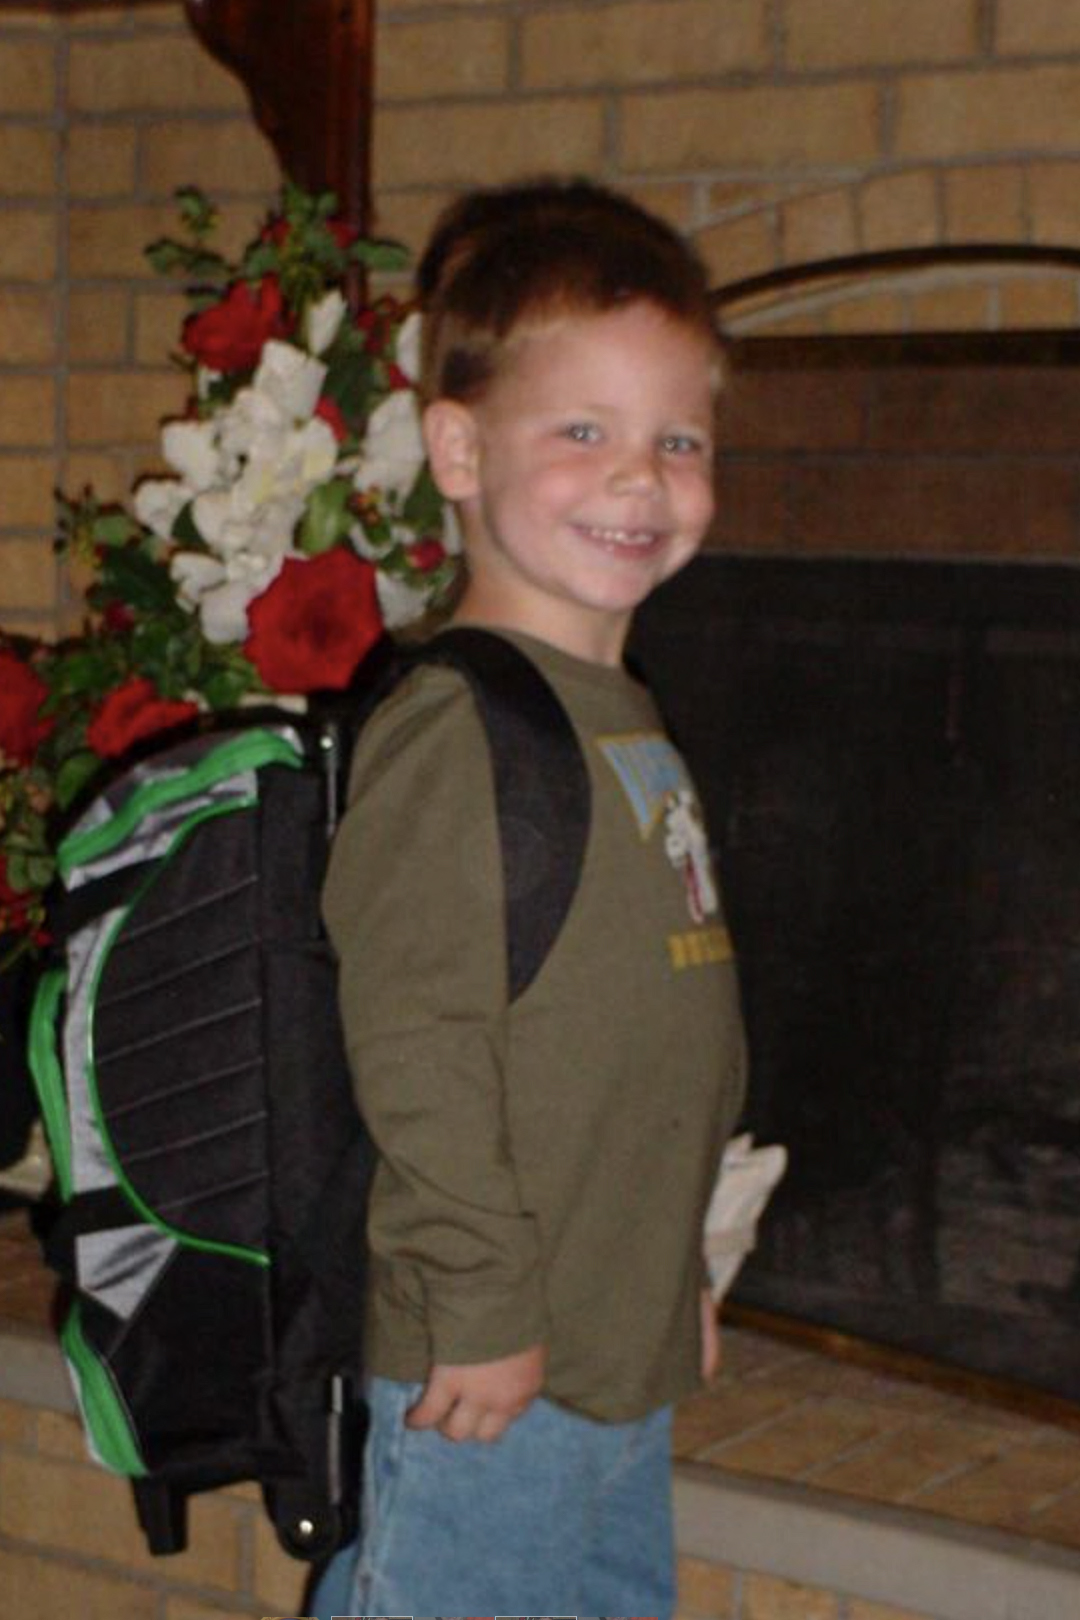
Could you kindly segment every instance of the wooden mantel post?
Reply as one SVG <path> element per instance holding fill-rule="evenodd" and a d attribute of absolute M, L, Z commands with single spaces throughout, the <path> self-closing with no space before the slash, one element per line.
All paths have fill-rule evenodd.
<path fill-rule="evenodd" d="M 370 163 L 374 0 L 182 0 L 190 25 L 208 50 L 240 78 L 249 92 L 256 121 L 275 147 L 285 173 L 306 190 L 336 192 L 344 218 L 357 232 L 368 233 L 371 225 Z M 75 13 L 95 0 L 0 0 L 0 11 L 17 8 Z"/>
<path fill-rule="evenodd" d="M 256 121 L 273 144 L 286 174 L 305 189 L 335 191 L 344 217 L 355 230 L 368 232 L 371 220 L 370 161 L 374 0 L 189 0 L 183 1 L 191 26 L 210 52 L 240 77 L 249 92 Z"/>

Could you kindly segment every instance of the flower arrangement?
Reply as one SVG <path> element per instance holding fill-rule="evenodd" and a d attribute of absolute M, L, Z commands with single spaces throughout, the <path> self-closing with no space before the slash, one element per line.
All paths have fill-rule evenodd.
<path fill-rule="evenodd" d="M 377 639 L 426 615 L 455 577 L 456 534 L 424 461 L 417 395 L 419 316 L 408 304 L 386 295 L 350 309 L 345 290 L 368 271 L 401 268 L 403 250 L 353 236 L 337 218 L 332 195 L 311 196 L 287 184 L 279 207 L 235 264 L 213 249 L 216 212 L 197 189 L 179 193 L 182 232 L 147 249 L 153 268 L 184 283 L 190 304 L 177 357 L 192 382 L 186 414 L 164 425 L 160 446 L 167 473 L 139 481 L 130 507 L 101 504 L 89 490 L 76 500 L 61 497 L 58 548 L 90 572 L 83 631 L 57 646 L 0 634 L 0 935 L 15 935 L 20 949 L 40 937 L 44 919 L 42 892 L 52 877 L 56 823 L 110 761 L 177 725 L 254 701 L 344 687 Z"/>

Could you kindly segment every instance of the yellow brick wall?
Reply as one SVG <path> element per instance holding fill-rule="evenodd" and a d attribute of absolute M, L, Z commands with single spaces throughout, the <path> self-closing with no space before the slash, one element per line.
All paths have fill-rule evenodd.
<path fill-rule="evenodd" d="M 55 488 L 76 491 L 89 483 L 105 498 L 119 497 L 154 459 L 158 419 L 181 405 L 185 385 L 167 356 L 178 331 L 179 304 L 154 278 L 141 257 L 145 243 L 175 227 L 173 189 L 184 182 L 200 182 L 222 201 L 225 240 L 234 247 L 247 238 L 277 184 L 277 169 L 268 145 L 255 128 L 242 87 L 198 46 L 177 3 L 133 7 L 113 2 L 60 17 L 31 9 L 0 12 L 0 609 L 5 627 L 52 635 L 70 623 L 76 599 L 55 563 L 51 545 Z"/>
<path fill-rule="evenodd" d="M 624 185 L 697 239 L 719 283 L 842 253 L 994 240 L 1027 244 L 1080 242 L 1080 166 L 1072 155 L 1080 116 L 1080 26 L 1075 7 L 1051 0 L 527 0 L 378 0 L 374 176 L 378 228 L 417 247 L 438 208 L 457 187 L 529 171 L 577 169 Z M 277 168 L 236 80 L 197 45 L 178 0 L 132 6 L 115 1 L 64 13 L 3 8 L 0 17 L 0 602 L 5 624 L 52 633 L 70 620 L 73 602 L 51 555 L 52 490 L 92 483 L 104 497 L 120 496 L 154 457 L 157 416 L 179 404 L 183 385 L 166 358 L 176 335 L 180 304 L 144 270 L 142 246 L 174 223 L 173 188 L 195 180 L 221 200 L 230 243 L 244 240 L 276 188 Z M 1080 300 L 1074 275 L 1031 268 L 1016 272 L 926 273 L 851 286 L 831 284 L 739 312 L 740 330 L 798 331 L 1073 325 Z"/>
<path fill-rule="evenodd" d="M 236 1620 L 237 1616 L 302 1614 L 305 1567 L 280 1552 L 253 1488 L 245 1486 L 192 1499 L 189 1550 L 168 1559 L 151 1559 L 135 1518 L 129 1487 L 87 1461 L 80 1429 L 72 1417 L 0 1399 L 0 1620 L 16 1620 L 70 1611 L 74 1592 L 82 1620 Z"/>
<path fill-rule="evenodd" d="M 304 1614 L 305 1568 L 280 1552 L 253 1488 L 246 1486 L 193 1498 L 190 1509 L 190 1546 L 185 1553 L 165 1559 L 151 1558 L 135 1520 L 129 1487 L 87 1461 L 81 1433 L 73 1417 L 0 1398 L 0 1620 L 16 1620 L 69 1612 L 74 1591 L 81 1620 L 236 1620 L 240 1616 Z M 932 1620 L 921 1615 L 691 1557 L 679 1562 L 678 1620 Z"/>

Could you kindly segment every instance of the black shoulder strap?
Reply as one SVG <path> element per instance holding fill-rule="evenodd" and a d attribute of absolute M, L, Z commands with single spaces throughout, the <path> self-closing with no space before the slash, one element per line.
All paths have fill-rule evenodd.
<path fill-rule="evenodd" d="M 451 628 L 405 658 L 405 670 L 418 662 L 448 665 L 468 680 L 491 750 L 506 899 L 509 998 L 519 997 L 538 974 L 559 934 L 578 887 L 590 825 L 591 796 L 587 765 L 574 728 L 559 698 L 534 664 L 510 642 L 491 631 L 465 626 Z"/>

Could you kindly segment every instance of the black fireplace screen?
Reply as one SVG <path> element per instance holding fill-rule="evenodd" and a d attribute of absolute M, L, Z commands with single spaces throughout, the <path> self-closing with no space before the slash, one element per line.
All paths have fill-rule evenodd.
<path fill-rule="evenodd" d="M 1072 1399 L 1080 1398 L 1080 570 L 1044 567 L 763 560 L 702 557 L 642 611 L 634 647 L 697 774 L 708 810 L 739 954 L 753 1068 L 747 1123 L 760 1140 L 787 1143 L 791 1165 L 735 1292 L 740 1302 Z"/>

